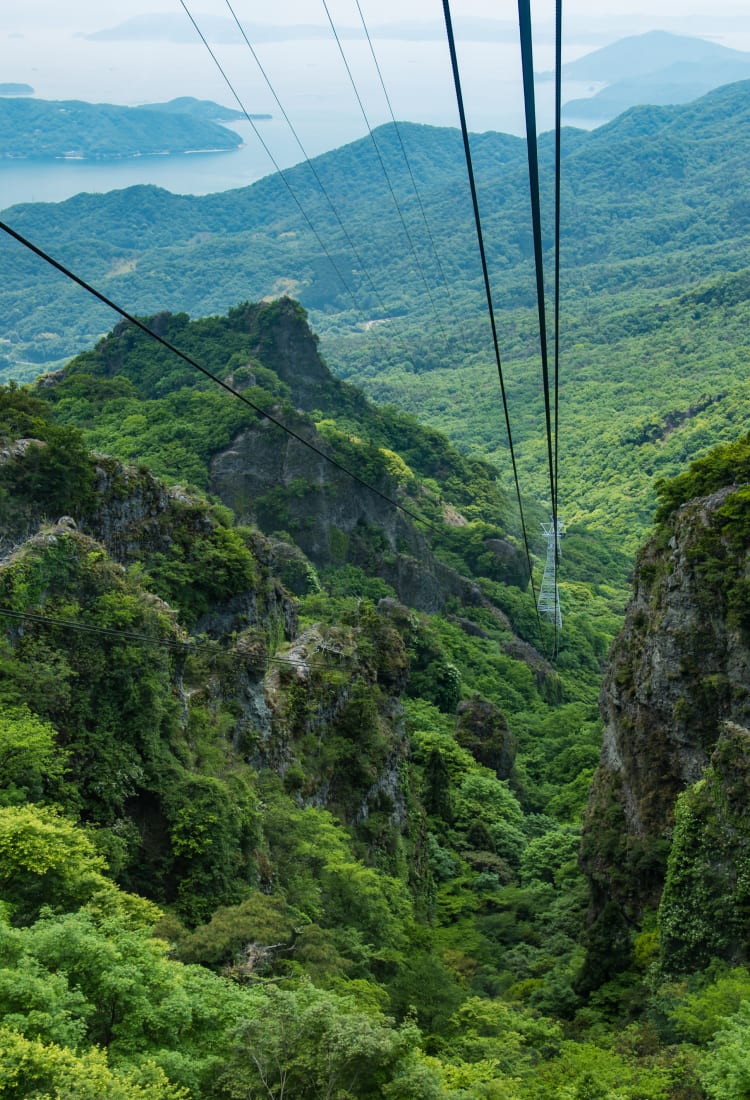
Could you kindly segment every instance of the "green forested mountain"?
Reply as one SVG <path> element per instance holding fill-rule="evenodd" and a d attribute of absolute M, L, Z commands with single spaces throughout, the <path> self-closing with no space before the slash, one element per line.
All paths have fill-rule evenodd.
<path fill-rule="evenodd" d="M 392 126 L 376 132 L 380 153 L 390 167 L 437 311 L 437 318 L 394 212 L 370 141 L 358 142 L 317 159 L 315 165 L 357 250 L 358 260 L 306 165 L 285 174 L 320 234 L 316 241 L 283 183 L 274 176 L 240 191 L 194 199 L 145 188 L 12 209 L 7 220 L 129 307 L 147 313 L 164 308 L 204 315 L 265 294 L 292 293 L 309 309 L 333 373 L 355 380 L 381 403 L 391 401 L 443 430 L 460 447 L 491 459 L 506 475 L 507 450 L 482 295 L 458 132 L 404 124 L 401 128 L 451 293 L 443 290 Z M 653 513 L 652 480 L 676 473 L 693 455 L 741 430 L 746 389 L 746 299 L 742 292 L 750 262 L 743 183 L 747 177 L 747 84 L 743 81 L 684 106 L 636 108 L 593 133 L 567 130 L 563 137 L 563 333 L 561 367 L 561 500 L 566 520 L 614 532 L 633 552 Z M 491 133 L 474 136 L 474 152 L 514 428 L 523 478 L 531 493 L 544 493 L 545 468 L 524 146 L 517 138 Z M 110 328 L 108 313 L 10 240 L 1 242 L 7 278 L 1 290 L 4 368 L 34 375 Z M 551 180 L 552 141 L 541 141 L 543 179 Z M 358 305 L 345 290 L 323 249 L 329 252 Z"/>
<path fill-rule="evenodd" d="M 192 322 L 184 314 L 154 316 L 149 323 L 323 453 L 313 453 L 126 324 L 32 389 L 0 388 L 0 881 L 0 1096 L 304 1098 L 434 1100 L 557 1100 L 561 1097 L 722 1100 L 742 1095 L 747 1046 L 748 944 L 742 925 L 744 878 L 735 875 L 730 852 L 745 849 L 745 787 L 732 779 L 744 752 L 742 668 L 746 667 L 747 439 L 716 453 L 661 489 L 660 529 L 639 567 L 638 593 L 608 681 L 612 706 L 583 847 L 589 886 L 577 862 L 582 816 L 599 754 L 598 683 L 619 602 L 606 577 L 621 564 L 576 529 L 567 536 L 566 629 L 555 669 L 546 658 L 553 632 L 539 633 L 506 487 L 487 463 L 466 457 L 435 430 L 394 409 L 378 408 L 326 370 L 300 307 L 287 298 Z M 661 747 L 674 738 L 686 757 L 691 713 L 701 714 L 695 769 L 657 803 L 664 754 L 648 755 L 648 706 L 657 704 Z M 685 701 L 661 654 L 682 645 Z M 634 796 L 658 833 L 647 842 L 630 809 Z M 711 653 L 698 691 L 688 660 Z M 690 629 L 675 635 L 669 616 L 690 613 Z M 653 682 L 632 675 L 653 654 Z M 702 896 L 710 900 L 710 918 L 695 925 Z M 384 496 L 345 476 L 343 464 Z M 677 586 L 670 555 L 685 561 Z"/>

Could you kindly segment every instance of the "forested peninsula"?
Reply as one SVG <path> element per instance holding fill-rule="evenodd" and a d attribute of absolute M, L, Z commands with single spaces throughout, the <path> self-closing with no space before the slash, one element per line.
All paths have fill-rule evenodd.
<path fill-rule="evenodd" d="M 0 159 L 52 159 L 107 160 L 141 156 L 230 151 L 242 144 L 241 136 L 216 122 L 244 116 L 221 106 L 187 98 L 145 107 L 129 107 L 106 104 L 93 104 L 77 100 L 53 101 L 18 96 L 0 99 Z"/>

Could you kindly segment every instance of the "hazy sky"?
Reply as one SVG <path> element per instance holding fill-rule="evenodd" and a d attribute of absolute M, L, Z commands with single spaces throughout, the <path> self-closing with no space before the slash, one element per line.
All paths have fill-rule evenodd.
<path fill-rule="evenodd" d="M 13 5 L 13 11 L 4 13 L 3 21 L 15 17 L 18 21 L 46 19 L 69 25 L 85 18 L 92 18 L 97 24 L 120 19 L 143 12 L 166 12 L 179 5 L 168 0 L 138 0 L 134 3 L 114 0 L 67 0 L 63 5 L 57 0 L 24 0 L 23 4 Z M 602 16 L 615 13 L 644 11 L 678 15 L 694 13 L 747 15 L 746 0 L 722 0 L 708 7 L 705 0 L 655 0 L 647 5 L 640 0 L 613 0 L 605 6 L 596 0 L 565 0 L 564 12 L 570 14 L 590 13 Z M 309 22 L 320 5 L 312 0 L 286 0 L 274 5 L 250 3 L 237 0 L 237 7 L 257 21 Z M 418 13 L 425 18 L 443 12 L 439 0 L 378 0 L 365 5 L 385 19 Z M 516 4 L 507 0 L 453 0 L 452 13 L 501 17 L 516 13 Z M 534 5 L 537 12 L 548 6 L 541 0 Z M 203 0 L 197 10 L 209 10 L 208 0 Z"/>
<path fill-rule="evenodd" d="M 663 23 L 700 25 L 702 34 L 724 34 L 733 23 L 733 29 L 740 32 L 744 21 L 750 22 L 747 0 L 719 0 L 711 5 L 704 0 L 614 0 L 604 6 L 596 0 L 564 0 L 564 18 L 577 23 L 584 17 L 598 27 L 618 26 L 627 21 L 635 25 Z M 104 0 L 25 0 L 16 4 L 4 4 L 0 24 L 5 30 L 28 29 L 42 26 L 88 31 L 114 25 L 137 14 L 181 11 L 178 0 Z M 241 17 L 257 23 L 307 24 L 324 21 L 325 17 L 320 0 L 286 0 L 273 4 L 260 4 L 255 0 L 236 0 L 234 7 Z M 438 0 L 360 0 L 365 16 L 372 25 L 389 21 L 442 19 L 442 6 Z M 515 19 L 517 7 L 513 0 L 458 0 L 452 4 L 453 17 L 472 16 L 507 20 Z M 345 24 L 357 22 L 356 8 L 352 0 L 331 0 L 332 13 Z M 201 0 L 193 6 L 196 13 L 227 13 L 223 0 Z M 555 6 L 547 0 L 536 0 L 533 6 L 536 19 L 550 19 Z"/>

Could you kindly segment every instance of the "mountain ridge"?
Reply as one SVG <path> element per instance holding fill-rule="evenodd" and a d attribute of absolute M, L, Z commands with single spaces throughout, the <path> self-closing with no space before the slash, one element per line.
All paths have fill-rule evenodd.
<path fill-rule="evenodd" d="M 563 78 L 575 80 L 605 81 L 605 87 L 586 98 L 567 100 L 562 107 L 563 118 L 586 124 L 606 122 L 633 106 L 640 104 L 680 104 L 693 100 L 715 88 L 750 76 L 750 54 L 704 39 L 657 30 L 619 40 L 563 66 Z"/>
<path fill-rule="evenodd" d="M 730 48 L 718 43 L 702 38 L 659 30 L 653 30 L 642 34 L 628 36 L 563 65 L 562 73 L 565 78 L 580 80 L 605 80 L 612 82 L 648 75 L 673 65 L 683 63 L 698 63 L 706 61 L 743 61 L 750 66 L 750 53 Z"/>

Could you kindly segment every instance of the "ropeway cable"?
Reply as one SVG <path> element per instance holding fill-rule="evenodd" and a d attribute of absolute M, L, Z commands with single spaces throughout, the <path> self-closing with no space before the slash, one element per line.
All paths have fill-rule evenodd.
<path fill-rule="evenodd" d="M 326 200 L 360 268 L 363 272 L 371 290 L 384 316 L 390 319 L 390 313 L 355 243 L 352 239 L 325 184 L 302 142 L 296 129 L 283 105 L 242 24 L 229 0 L 225 0 L 226 5 L 269 90 L 275 101 L 306 163 L 314 178 L 321 193 Z M 408 359 L 409 352 L 399 340 L 398 345 Z M 371 331 L 378 337 L 378 330 L 374 325 Z"/>
<path fill-rule="evenodd" d="M 393 202 L 399 217 L 404 233 L 431 304 L 437 325 L 446 344 L 447 336 L 444 330 L 422 265 L 419 258 L 391 180 L 366 112 L 349 64 L 327 4 L 327 0 L 321 0 L 335 40 L 355 95 L 358 104 L 382 170 Z"/>
<path fill-rule="evenodd" d="M 562 74 L 562 0 L 556 0 L 555 119 L 555 264 L 554 287 L 554 461 L 555 511 L 558 506 L 558 468 L 559 394 L 560 280 L 561 201 L 561 108 L 562 90 L 561 86 Z"/>
<path fill-rule="evenodd" d="M 216 656 L 225 652 L 217 642 L 200 642 L 193 639 L 182 641 L 154 637 L 135 631 L 105 627 L 79 621 L 29 612 L 20 612 L 0 605 L 0 616 L 37 625 L 48 625 L 123 641 L 136 642 L 146 645 L 156 646 L 185 653 L 206 652 Z M 273 664 L 290 665 L 294 667 L 306 667 L 306 661 L 275 656 L 263 656 L 263 664 Z"/>
<path fill-rule="evenodd" d="M 554 654 L 557 652 L 560 617 L 558 579 L 560 523 L 558 517 L 558 494 L 557 479 L 558 457 L 558 374 L 559 352 L 560 157 L 561 77 L 561 0 L 556 1 L 555 59 L 555 182 L 554 309 L 553 325 L 555 406 L 553 434 L 551 409 L 542 230 L 533 59 L 533 41 L 530 0 L 518 0 L 519 22 L 527 144 L 527 152 L 533 233 L 539 333 L 542 369 L 552 522 L 553 554 L 552 570 L 553 596 L 552 615 L 554 627 Z"/>
<path fill-rule="evenodd" d="M 444 15 L 465 155 L 469 180 L 489 318 L 501 392 L 507 434 L 525 551 L 537 620 L 541 635 L 541 622 L 537 602 L 537 597 L 523 507 L 514 446 L 513 441 L 493 304 L 490 281 L 482 228 L 462 91 L 449 0 L 443 0 Z"/>
<path fill-rule="evenodd" d="M 373 61 L 389 111 L 411 182 L 419 207 L 441 280 L 446 289 L 455 322 L 461 334 L 465 346 L 467 345 L 466 334 L 459 316 L 431 229 L 423 202 L 412 168 L 400 128 L 395 115 L 366 21 L 360 5 L 360 0 L 355 0 L 356 5 L 370 50 Z"/>
<path fill-rule="evenodd" d="M 181 5 L 232 94 L 240 109 L 251 126 L 260 143 L 320 247 L 327 258 L 353 304 L 356 311 L 361 312 L 359 303 L 336 262 L 314 225 L 269 147 L 264 139 L 229 77 L 205 36 L 201 30 L 184 0 L 180 0 Z"/>
<path fill-rule="evenodd" d="M 530 0 L 518 0 L 527 144 L 527 149 L 535 265 L 537 302 L 544 398 L 550 493 L 554 530 L 557 530 L 556 482 L 554 467 L 548 352 L 543 256 L 535 102 Z"/>
<path fill-rule="evenodd" d="M 553 504 L 555 517 L 559 514 L 559 359 L 560 335 L 560 253 L 561 231 L 561 130 L 562 76 L 562 0 L 556 0 L 555 61 L 555 247 L 554 286 L 554 499 Z M 559 540 L 556 536 L 555 551 L 555 569 L 554 578 L 556 597 L 558 592 Z M 557 657 L 558 641 L 558 617 L 556 613 L 554 623 L 555 628 L 554 653 Z"/>

